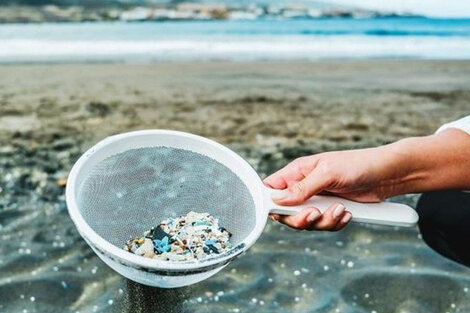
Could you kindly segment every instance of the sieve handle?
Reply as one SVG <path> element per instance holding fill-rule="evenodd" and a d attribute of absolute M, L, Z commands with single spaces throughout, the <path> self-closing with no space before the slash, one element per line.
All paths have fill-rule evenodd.
<path fill-rule="evenodd" d="M 302 204 L 297 206 L 280 206 L 276 204 L 271 200 L 270 195 L 273 190 L 267 188 L 268 200 L 270 207 L 270 213 L 285 215 L 294 215 L 306 208 L 316 207 L 323 213 L 328 207 L 334 203 L 342 203 L 352 215 L 352 221 L 356 222 L 394 226 L 404 226 L 408 227 L 413 226 L 418 222 L 418 215 L 415 210 L 408 206 L 408 205 L 390 202 L 372 203 L 361 203 L 334 196 L 314 196 Z"/>

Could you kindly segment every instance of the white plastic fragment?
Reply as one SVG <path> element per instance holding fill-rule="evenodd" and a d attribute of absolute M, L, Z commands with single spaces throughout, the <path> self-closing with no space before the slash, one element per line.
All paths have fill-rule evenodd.
<path fill-rule="evenodd" d="M 149 258 L 168 261 L 175 261 L 198 260 L 222 253 L 230 249 L 232 245 L 229 240 L 232 235 L 224 228 L 219 226 L 217 219 L 207 213 L 199 213 L 192 211 L 185 216 L 181 216 L 177 218 L 169 218 L 162 221 L 159 225 L 144 233 L 144 237 L 133 238 L 126 242 L 124 249 L 132 253 Z"/>
<path fill-rule="evenodd" d="M 155 256 L 154 250 L 154 246 L 152 240 L 148 238 L 144 238 L 144 243 L 134 251 L 135 254 L 149 258 L 153 258 L 154 254 Z"/>

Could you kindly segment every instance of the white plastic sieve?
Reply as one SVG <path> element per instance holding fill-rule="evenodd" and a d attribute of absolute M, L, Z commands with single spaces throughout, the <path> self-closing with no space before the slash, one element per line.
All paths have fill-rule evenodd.
<path fill-rule="evenodd" d="M 352 221 L 389 225 L 413 226 L 418 220 L 416 212 L 406 205 L 394 203 L 372 203 L 364 204 L 329 196 L 315 196 L 300 206 L 286 207 L 275 206 L 270 197 L 272 191 L 265 186 L 253 168 L 237 154 L 224 146 L 206 138 L 187 133 L 167 130 L 143 130 L 112 136 L 102 140 L 81 156 L 72 169 L 67 182 L 66 199 L 69 213 L 80 234 L 101 259 L 120 274 L 134 281 L 148 285 L 167 288 L 180 287 L 198 282 L 215 274 L 254 243 L 262 233 L 269 213 L 294 214 L 303 208 L 314 206 L 323 211 L 334 202 L 342 201 L 353 216 Z M 161 261 L 142 257 L 123 250 L 123 245 L 130 236 L 138 236 L 164 219 L 185 214 L 191 210 L 209 213 L 220 220 L 220 224 L 233 234 L 231 240 L 234 246 L 231 250 L 201 261 Z"/>

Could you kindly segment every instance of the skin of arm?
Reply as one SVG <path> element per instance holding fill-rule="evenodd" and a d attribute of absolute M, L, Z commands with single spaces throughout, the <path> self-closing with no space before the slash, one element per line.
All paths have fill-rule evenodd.
<path fill-rule="evenodd" d="M 470 135 L 458 129 L 452 129 L 452 128 L 431 136 L 405 139 L 389 145 L 390 153 L 395 155 L 396 162 L 404 167 L 404 171 L 398 175 L 397 180 L 384 180 L 382 183 L 383 187 L 386 192 L 385 196 L 388 197 L 401 194 L 419 192 L 448 189 L 470 189 Z"/>
<path fill-rule="evenodd" d="M 361 202 L 377 202 L 396 195 L 446 189 L 470 189 L 470 135 L 459 129 L 450 128 L 434 135 L 423 137 L 414 137 L 401 140 L 394 143 L 374 148 L 328 152 L 299 158 L 265 179 L 265 185 L 280 191 L 273 194 L 273 200 L 281 205 L 294 205 L 299 204 L 316 194 L 331 194 Z M 351 220 L 351 214 L 340 204 L 335 204 L 322 214 L 317 208 L 309 208 L 293 216 L 285 216 L 273 215 L 272 218 L 297 229 L 320 230 L 340 230 Z"/>

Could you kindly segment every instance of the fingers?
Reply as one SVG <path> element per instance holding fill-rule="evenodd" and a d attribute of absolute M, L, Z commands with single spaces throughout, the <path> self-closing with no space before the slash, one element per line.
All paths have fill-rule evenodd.
<path fill-rule="evenodd" d="M 312 224 L 309 230 L 323 230 L 334 231 L 339 225 L 346 214 L 350 215 L 351 213 L 347 212 L 343 204 L 338 203 L 331 205 L 328 209 L 324 211 L 321 218 L 316 222 Z M 340 225 L 342 226 L 340 229 L 348 223 Z"/>
<path fill-rule="evenodd" d="M 304 178 L 303 174 L 299 171 L 297 166 L 291 163 L 286 166 L 280 170 L 264 179 L 264 183 L 269 187 L 276 189 L 284 189 L 288 187 L 290 182 L 294 181 L 298 181 Z"/>
<path fill-rule="evenodd" d="M 264 184 L 269 187 L 275 189 L 283 189 L 287 188 L 287 183 L 284 178 L 283 175 L 278 172 L 269 176 L 263 180 Z"/>
<path fill-rule="evenodd" d="M 278 214 L 270 214 L 269 217 L 270 220 L 274 221 L 278 221 L 280 219 L 280 215 Z"/>
<path fill-rule="evenodd" d="M 273 192 L 271 196 L 273 201 L 280 205 L 295 205 L 300 204 L 304 202 L 314 195 L 322 191 L 327 188 L 330 182 L 330 178 L 314 170 L 308 176 L 286 189 L 281 190 Z"/>
<path fill-rule="evenodd" d="M 287 165 L 283 168 L 264 179 L 264 183 L 268 186 L 275 189 L 283 189 L 287 188 L 291 185 L 305 178 L 315 167 L 317 163 L 317 159 L 313 156 L 309 156 L 307 157 L 301 157 L 293 161 Z"/>
<path fill-rule="evenodd" d="M 321 217 L 321 212 L 316 208 L 306 208 L 297 214 L 289 216 L 285 215 L 274 215 L 274 219 L 290 227 L 297 229 L 306 229 L 320 217 Z"/>
<path fill-rule="evenodd" d="M 352 214 L 349 212 L 345 212 L 344 216 L 342 218 L 336 225 L 334 229 L 334 231 L 338 231 L 343 229 L 351 220 L 352 218 Z"/>
<path fill-rule="evenodd" d="M 285 216 L 274 214 L 270 216 L 271 219 L 276 220 L 288 226 L 296 229 L 336 231 L 343 229 L 348 224 L 352 218 L 352 214 L 345 209 L 344 205 L 338 203 L 330 206 L 323 214 L 316 208 L 308 208 L 303 210 L 297 214 L 292 216 Z"/>

